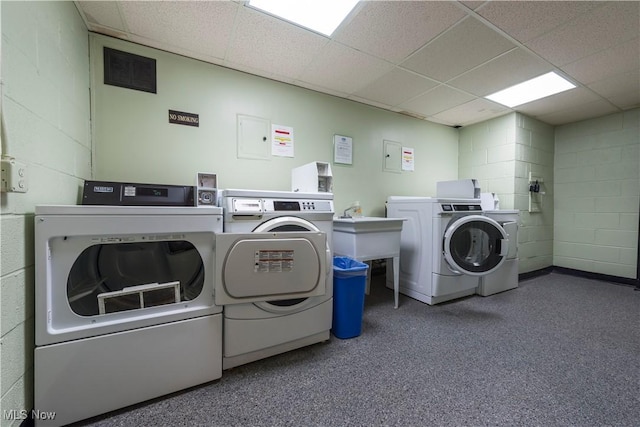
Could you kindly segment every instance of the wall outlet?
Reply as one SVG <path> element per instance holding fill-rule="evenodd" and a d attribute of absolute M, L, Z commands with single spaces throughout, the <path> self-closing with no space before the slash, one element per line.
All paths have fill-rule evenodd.
<path fill-rule="evenodd" d="M 28 177 L 26 164 L 16 161 L 15 157 L 3 156 L 0 162 L 1 164 L 1 177 L 0 192 L 17 192 L 24 193 L 28 191 Z"/>

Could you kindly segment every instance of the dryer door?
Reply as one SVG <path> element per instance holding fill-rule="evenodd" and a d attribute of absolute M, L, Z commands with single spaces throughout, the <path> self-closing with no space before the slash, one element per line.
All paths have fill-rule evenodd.
<path fill-rule="evenodd" d="M 455 272 L 469 275 L 480 276 L 493 272 L 502 265 L 508 255 L 508 236 L 502 227 L 493 219 L 480 215 L 469 215 L 452 219 L 445 232 L 443 251 L 445 259 L 450 267 Z"/>
<path fill-rule="evenodd" d="M 302 299 L 314 296 L 324 295 L 326 291 L 327 251 L 327 236 L 306 220 L 294 217 L 279 217 L 262 224 L 252 233 L 225 233 L 216 235 L 216 267 L 215 304 L 222 305 L 281 300 Z"/>

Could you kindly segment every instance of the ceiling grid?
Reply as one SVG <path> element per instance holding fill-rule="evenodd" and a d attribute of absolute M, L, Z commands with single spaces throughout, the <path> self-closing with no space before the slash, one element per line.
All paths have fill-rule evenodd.
<path fill-rule="evenodd" d="M 75 2 L 89 30 L 275 80 L 303 87 L 450 126 L 466 126 L 514 111 L 518 111 L 552 125 L 558 125 L 640 107 L 640 1 L 446 1 L 362 1 L 330 38 L 245 6 L 245 1 L 171 1 L 155 2 L 133 1 L 79 1 Z M 548 72 L 555 71 L 577 84 L 578 88 L 512 108 L 484 99 L 486 95 Z M 274 54 L 284 60 L 273 61 Z"/>

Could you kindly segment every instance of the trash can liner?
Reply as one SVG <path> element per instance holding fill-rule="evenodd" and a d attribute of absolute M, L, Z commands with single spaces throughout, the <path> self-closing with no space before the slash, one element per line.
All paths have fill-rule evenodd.
<path fill-rule="evenodd" d="M 340 257 L 336 256 L 333 261 L 333 265 L 334 277 L 345 278 L 357 276 L 366 276 L 367 274 L 368 265 L 366 264 L 347 257 Z"/>

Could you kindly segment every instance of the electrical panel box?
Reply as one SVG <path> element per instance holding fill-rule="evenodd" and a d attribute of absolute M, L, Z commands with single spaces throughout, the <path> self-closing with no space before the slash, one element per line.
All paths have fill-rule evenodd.
<path fill-rule="evenodd" d="M 296 192 L 327 193 L 333 193 L 333 178 L 330 164 L 325 162 L 312 162 L 293 169 L 292 172 L 292 191 Z"/>
<path fill-rule="evenodd" d="M 242 115 L 238 115 L 237 120 L 237 157 L 244 159 L 256 159 L 269 160 L 270 139 L 269 141 L 271 122 L 267 119 Z"/>
<path fill-rule="evenodd" d="M 383 171 L 386 172 L 401 173 L 402 155 L 402 145 L 398 142 L 383 140 Z"/>

